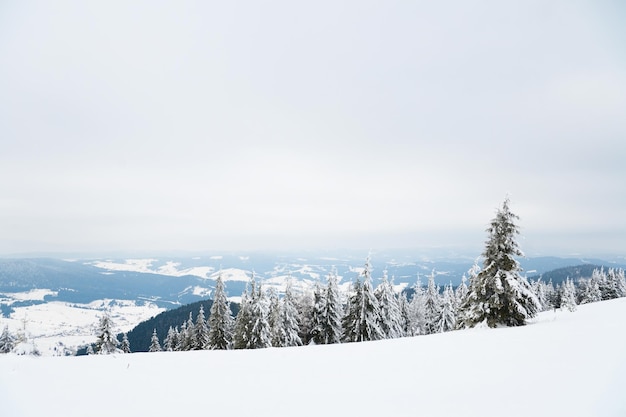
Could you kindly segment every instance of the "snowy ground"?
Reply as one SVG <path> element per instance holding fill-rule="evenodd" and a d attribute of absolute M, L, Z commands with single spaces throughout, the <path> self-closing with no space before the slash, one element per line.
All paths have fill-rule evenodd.
<path fill-rule="evenodd" d="M 519 328 L 475 329 L 428 336 L 376 342 L 249 351 L 217 351 L 142 353 L 124 355 L 77 357 L 21 357 L 13 355 L 0 355 L 0 408 L 2 416 L 78 416 L 142 415 L 159 416 L 173 415 L 298 416 L 340 415 L 351 416 L 561 416 L 626 416 L 626 320 L 626 298 L 581 306 L 576 312 L 544 312 L 531 325 Z"/>

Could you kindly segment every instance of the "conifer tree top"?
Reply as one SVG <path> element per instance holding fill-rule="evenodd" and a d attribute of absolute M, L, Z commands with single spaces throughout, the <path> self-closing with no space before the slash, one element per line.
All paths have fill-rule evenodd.
<path fill-rule="evenodd" d="M 488 267 L 491 262 L 502 260 L 506 257 L 517 256 L 524 256 L 516 241 L 515 236 L 519 234 L 519 227 L 515 224 L 520 217 L 510 211 L 510 201 L 508 197 L 504 200 L 501 208 L 497 212 L 496 216 L 491 222 L 487 230 L 489 236 L 483 254 L 485 259 L 484 268 Z"/>

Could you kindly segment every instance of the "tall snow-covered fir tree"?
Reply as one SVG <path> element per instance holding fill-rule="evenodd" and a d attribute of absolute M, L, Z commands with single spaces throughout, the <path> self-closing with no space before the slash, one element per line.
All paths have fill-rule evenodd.
<path fill-rule="evenodd" d="M 403 334 L 406 336 L 412 335 L 411 324 L 411 317 L 410 304 L 404 291 L 402 291 L 398 296 L 398 303 L 400 311 L 401 317 L 401 322 Z"/>
<path fill-rule="evenodd" d="M 120 349 L 121 349 L 123 353 L 131 353 L 130 343 L 128 338 L 127 333 L 123 333 L 123 336 Z"/>
<path fill-rule="evenodd" d="M 369 257 L 368 256 L 362 273 L 363 279 L 363 284 L 357 279 L 354 286 L 354 294 L 350 297 L 348 305 L 348 312 L 344 320 L 344 340 L 348 342 L 357 342 L 383 339 L 384 335 L 380 327 L 380 315 L 378 303 L 372 286 L 371 277 L 371 266 Z"/>
<path fill-rule="evenodd" d="M 251 325 L 250 334 L 250 338 L 246 348 L 251 349 L 257 349 L 271 347 L 271 329 L 268 321 L 269 313 L 269 304 L 260 284 L 259 284 L 256 291 L 252 293 L 250 308 L 250 321 Z"/>
<path fill-rule="evenodd" d="M 460 329 L 464 327 L 465 323 L 464 309 L 462 307 L 466 301 L 469 293 L 469 289 L 467 285 L 467 278 L 464 273 L 461 279 L 461 284 L 457 288 L 454 293 L 455 297 L 456 311 L 456 328 Z M 477 264 L 473 264 L 475 265 L 470 269 L 470 277 L 478 275 L 479 268 Z M 471 272 L 475 270 L 475 274 Z"/>
<path fill-rule="evenodd" d="M 615 288 L 618 297 L 626 297 L 626 274 L 622 268 L 621 268 L 614 270 Z"/>
<path fill-rule="evenodd" d="M 298 334 L 300 332 L 300 328 L 298 324 L 298 311 L 296 308 L 292 287 L 291 279 L 288 279 L 285 291 L 285 295 L 282 300 L 282 307 L 281 311 L 282 315 L 282 324 L 285 331 L 285 338 L 283 346 L 302 346 L 302 340 Z"/>
<path fill-rule="evenodd" d="M 456 303 L 456 299 L 451 283 L 444 288 L 439 315 L 436 327 L 436 332 L 447 332 L 456 329 L 457 308 Z"/>
<path fill-rule="evenodd" d="M 298 321 L 300 332 L 298 333 L 303 344 L 310 344 L 314 326 L 312 321 L 314 305 L 314 296 L 312 291 L 306 289 L 293 298 L 295 303 L 298 314 Z"/>
<path fill-rule="evenodd" d="M 599 288 L 602 296 L 602 300 L 608 300 L 614 298 L 613 293 L 613 286 L 609 279 L 606 271 L 605 271 L 603 267 L 599 269 L 595 269 L 592 273 L 592 277 L 591 279 L 597 282 Z"/>
<path fill-rule="evenodd" d="M 189 350 L 188 342 L 189 342 L 187 327 L 187 322 L 185 319 L 181 325 L 180 331 L 178 333 L 177 343 L 175 351 L 184 351 Z"/>
<path fill-rule="evenodd" d="M 163 350 L 168 351 L 174 351 L 177 349 L 178 341 L 178 332 L 171 326 L 170 325 L 166 336 L 164 339 L 163 344 Z"/>
<path fill-rule="evenodd" d="M 598 288 L 593 289 L 592 283 L 590 279 L 581 278 L 578 282 L 577 291 L 577 300 L 580 305 L 598 301 L 598 300 L 601 295 Z M 598 299 L 596 299 L 596 293 Z"/>
<path fill-rule="evenodd" d="M 422 285 L 420 277 L 418 276 L 417 280 L 413 287 L 414 293 L 409 304 L 409 325 L 410 331 L 406 334 L 409 336 L 414 336 L 426 334 L 425 303 L 425 291 Z"/>
<path fill-rule="evenodd" d="M 425 329 L 424 327 L 425 334 L 438 333 L 438 323 L 441 312 L 441 298 L 439 292 L 439 288 L 435 283 L 434 276 L 435 278 L 435 272 L 434 269 L 429 277 L 427 290 L 424 295 L 424 311 Z"/>
<path fill-rule="evenodd" d="M 162 351 L 159 341 L 159 339 L 155 328 L 153 332 L 151 339 L 151 344 L 149 348 L 149 352 L 158 352 Z"/>
<path fill-rule="evenodd" d="M 249 293 L 254 293 L 256 290 L 256 285 L 254 279 L 254 274 L 253 272 L 251 279 L 243 293 L 242 293 L 239 311 L 235 319 L 233 335 L 233 349 L 247 349 L 251 334 L 252 325 L 251 306 L 251 298 Z"/>
<path fill-rule="evenodd" d="M 15 338 L 10 332 L 6 324 L 0 336 L 0 353 L 8 353 L 12 352 L 15 346 Z"/>
<path fill-rule="evenodd" d="M 383 273 L 383 277 L 382 281 L 377 287 L 375 291 L 379 306 L 380 327 L 386 339 L 391 339 L 405 336 L 402 324 L 402 318 L 398 299 L 393 289 L 393 286 L 388 277 L 386 269 Z"/>
<path fill-rule="evenodd" d="M 548 303 L 544 285 L 543 284 L 541 277 L 535 281 L 531 282 L 531 287 L 534 293 L 537 298 L 539 305 L 539 311 L 545 311 Z"/>
<path fill-rule="evenodd" d="M 352 284 L 352 288 L 347 300 L 345 312 L 342 319 L 342 342 L 354 342 L 358 341 L 358 324 L 360 315 L 361 301 L 363 295 L 362 284 L 358 277 Z"/>
<path fill-rule="evenodd" d="M 209 319 L 209 332 L 208 349 L 221 350 L 229 349 L 231 345 L 233 336 L 233 329 L 234 323 L 230 307 L 225 291 L 225 287 L 220 273 L 216 280 L 216 286 L 214 294 L 213 304 L 211 307 Z"/>
<path fill-rule="evenodd" d="M 96 353 L 101 354 L 111 354 L 116 353 L 119 351 L 118 347 L 120 343 L 116 335 L 113 330 L 113 323 L 108 313 L 105 311 L 99 321 L 96 345 Z"/>
<path fill-rule="evenodd" d="M 546 310 L 553 309 L 557 307 L 558 295 L 556 290 L 553 284 L 551 278 L 547 283 L 543 283 L 544 290 L 546 299 L 546 304 L 544 308 Z"/>
<path fill-rule="evenodd" d="M 464 307 L 466 325 L 472 327 L 482 322 L 486 322 L 489 327 L 495 327 L 499 325 L 512 326 L 524 325 L 527 320 L 535 316 L 540 308 L 538 300 L 526 278 L 521 275 L 521 267 L 515 257 L 523 255 L 516 240 L 519 229 L 516 223 L 518 216 L 512 213 L 509 207 L 510 203 L 507 197 L 487 230 L 488 238 L 483 255 L 483 268 L 476 278 L 470 281 L 470 291 Z"/>
<path fill-rule="evenodd" d="M 198 314 L 196 318 L 196 322 L 194 328 L 195 337 L 193 341 L 194 345 L 192 346 L 192 350 L 201 350 L 208 349 L 209 345 L 209 329 L 205 318 L 203 306 L 201 304 Z"/>
<path fill-rule="evenodd" d="M 268 316 L 268 321 L 271 333 L 271 341 L 272 347 L 282 347 L 285 339 L 285 330 L 282 324 L 282 305 L 277 292 L 273 287 L 268 292 L 269 307 Z"/>
<path fill-rule="evenodd" d="M 626 295 L 626 282 L 624 279 L 624 271 L 621 269 L 609 268 L 607 272 L 605 273 L 603 283 L 604 285 L 600 288 L 603 294 L 603 299 L 611 299 L 623 297 Z"/>
<path fill-rule="evenodd" d="M 325 294 L 323 298 L 324 304 L 324 308 L 322 328 L 323 337 L 322 338 L 324 344 L 331 344 L 340 343 L 342 331 L 342 321 L 343 310 L 339 291 L 336 271 L 334 269 L 328 276 Z"/>
<path fill-rule="evenodd" d="M 316 281 L 313 292 L 313 306 L 311 318 L 311 326 L 310 339 L 311 343 L 319 345 L 320 344 L 324 344 L 324 339 L 325 307 L 326 301 L 324 292 L 319 282 Z"/>
<path fill-rule="evenodd" d="M 189 317 L 187 321 L 187 327 L 186 325 L 187 333 L 186 350 L 194 350 L 198 344 L 196 330 L 193 318 L 192 312 L 189 312 Z"/>
<path fill-rule="evenodd" d="M 561 310 L 566 309 L 571 312 L 575 311 L 577 307 L 576 300 L 576 289 L 572 280 L 568 277 L 565 282 L 563 282 L 561 289 Z"/>

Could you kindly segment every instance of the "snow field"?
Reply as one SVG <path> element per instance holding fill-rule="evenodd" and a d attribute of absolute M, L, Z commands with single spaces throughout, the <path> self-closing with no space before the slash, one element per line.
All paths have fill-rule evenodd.
<path fill-rule="evenodd" d="M 42 355 L 46 356 L 55 355 L 55 348 L 61 343 L 67 347 L 75 347 L 96 341 L 96 334 L 95 330 L 100 316 L 105 308 L 109 311 L 116 324 L 115 330 L 119 332 L 125 332 L 129 331 L 141 322 L 155 316 L 165 310 L 152 303 L 147 302 L 140 305 L 131 300 L 99 300 L 88 304 L 83 304 L 60 302 L 51 302 L 23 307 L 17 307 L 9 318 L 0 317 L 0 331 L 6 324 L 13 333 L 24 329 L 29 340 L 34 341 Z"/>
<path fill-rule="evenodd" d="M 143 353 L 81 357 L 22 357 L 14 355 L 0 355 L 0 405 L 6 417 L 47 416 L 109 416 L 113 412 L 117 415 L 184 415 L 287 416 L 349 415 L 374 416 L 587 416 L 626 416 L 626 399 L 623 393 L 626 380 L 626 298 L 580 306 L 576 312 L 544 312 L 526 327 L 492 329 L 482 328 L 409 338 L 349 344 L 254 350 Z"/>

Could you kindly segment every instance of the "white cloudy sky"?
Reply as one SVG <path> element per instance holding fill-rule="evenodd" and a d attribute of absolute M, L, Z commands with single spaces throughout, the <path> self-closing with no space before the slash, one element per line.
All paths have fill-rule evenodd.
<path fill-rule="evenodd" d="M 529 254 L 626 253 L 626 25 L 626 7 L 619 1 L 314 1 L 219 2 L 207 1 L 15 1 L 0 2 L 0 254 L 37 251 L 69 251 L 355 247 L 421 247 L 436 245 L 482 249 L 485 228 L 507 193 L 522 227 L 522 247 Z"/>

